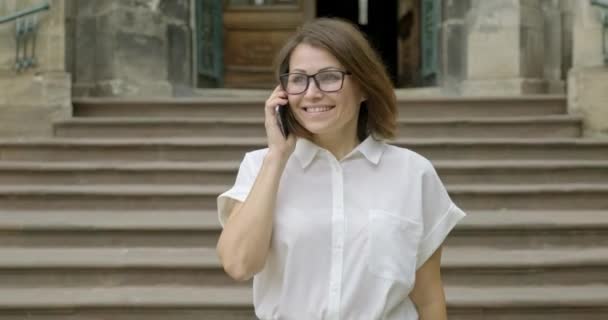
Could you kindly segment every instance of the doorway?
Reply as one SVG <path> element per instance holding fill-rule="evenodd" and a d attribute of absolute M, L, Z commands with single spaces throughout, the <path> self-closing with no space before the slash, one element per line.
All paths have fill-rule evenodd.
<path fill-rule="evenodd" d="M 373 47 L 377 50 L 386 66 L 394 86 L 404 88 L 434 85 L 434 81 L 422 76 L 422 66 L 423 62 L 421 33 L 422 15 L 422 0 L 393 0 L 373 1 L 345 0 L 323 1 L 318 0 L 316 4 L 317 17 L 339 17 L 353 22 L 363 31 L 370 41 Z M 360 11 L 367 14 L 367 23 L 360 23 Z M 367 2 L 367 8 L 359 8 L 360 2 Z"/>
<path fill-rule="evenodd" d="M 373 47 L 377 50 L 388 69 L 389 74 L 394 84 L 398 83 L 397 70 L 397 21 L 396 14 L 398 7 L 398 0 L 367 1 L 367 8 L 359 8 L 359 0 L 343 0 L 325 1 L 317 0 L 317 17 L 337 17 L 345 19 L 354 23 L 364 32 L 370 41 Z M 360 11 L 367 12 L 367 23 L 361 23 L 360 15 Z M 393 20 L 386 17 L 395 17 Z"/>

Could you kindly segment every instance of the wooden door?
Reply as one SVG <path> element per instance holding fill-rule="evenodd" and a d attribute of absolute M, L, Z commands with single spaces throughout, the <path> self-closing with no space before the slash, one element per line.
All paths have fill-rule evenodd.
<path fill-rule="evenodd" d="M 235 88 L 273 88 L 277 82 L 273 74 L 272 66 L 275 56 L 289 36 L 302 24 L 315 16 L 314 1 L 306 0 L 226 0 L 224 4 L 224 86 Z"/>

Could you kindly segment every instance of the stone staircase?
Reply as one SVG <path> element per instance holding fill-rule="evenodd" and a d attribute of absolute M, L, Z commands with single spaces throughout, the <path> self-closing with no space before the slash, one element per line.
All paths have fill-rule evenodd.
<path fill-rule="evenodd" d="M 214 250 L 220 230 L 215 207 L 216 196 L 232 184 L 240 161 L 245 151 L 265 147 L 262 112 L 263 98 L 254 97 L 153 100 L 153 101 L 90 99 L 74 101 L 74 118 L 56 124 L 54 139 L 0 141 L 0 320 L 26 319 L 43 320 L 107 319 L 252 320 L 251 283 L 235 283 L 223 273 Z M 451 320 L 524 319 L 531 320 L 608 319 L 608 141 L 581 139 L 581 119 L 566 114 L 565 96 L 544 96 L 519 98 L 448 98 L 400 99 L 400 136 L 394 143 L 414 150 L 432 159 L 453 198 L 469 214 L 448 238 L 444 251 L 443 276 Z"/>

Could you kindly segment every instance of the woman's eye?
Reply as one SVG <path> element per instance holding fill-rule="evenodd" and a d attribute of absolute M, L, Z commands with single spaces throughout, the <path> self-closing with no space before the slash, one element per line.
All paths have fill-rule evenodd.
<path fill-rule="evenodd" d="M 322 81 L 336 81 L 340 80 L 340 74 L 338 73 L 333 72 L 329 73 L 319 74 L 319 80 Z"/>
<path fill-rule="evenodd" d="M 302 76 L 292 76 L 291 78 L 291 82 L 296 83 L 302 83 L 306 81 L 306 77 Z"/>

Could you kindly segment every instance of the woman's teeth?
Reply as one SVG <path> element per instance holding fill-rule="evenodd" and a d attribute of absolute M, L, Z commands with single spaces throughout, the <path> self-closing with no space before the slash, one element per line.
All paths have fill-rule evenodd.
<path fill-rule="evenodd" d="M 325 112 L 330 110 L 334 107 L 309 107 L 305 108 L 306 112 L 310 113 L 314 113 Z"/>

